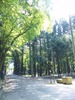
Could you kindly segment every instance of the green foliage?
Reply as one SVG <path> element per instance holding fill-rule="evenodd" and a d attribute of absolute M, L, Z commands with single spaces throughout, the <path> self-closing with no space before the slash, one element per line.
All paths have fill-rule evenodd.
<path fill-rule="evenodd" d="M 20 39 L 21 40 L 20 37 L 18 41 L 17 37 L 18 39 L 18 37 L 22 36 L 22 40 L 23 38 L 26 42 L 28 37 L 28 41 L 30 36 L 30 38 L 32 38 L 34 38 L 32 37 L 36 35 L 34 34 L 38 34 L 41 28 L 41 26 L 43 22 L 42 19 L 43 21 L 43 16 L 42 12 L 37 9 L 33 6 L 29 5 L 30 4 L 25 1 L 13 0 L 15 1 L 10 0 L 6 1 L 7 0 L 2 0 L 0 4 L 0 22 L 2 26 L 0 26 L 0 38 L 1 36 L 2 40 L 0 40 L 5 42 L 5 46 L 7 47 L 12 45 L 15 41 L 15 39 L 17 44 L 18 42 L 19 41 L 20 41 L 21 44 L 21 42 Z M 23 35 L 23 34 L 27 34 L 28 35 Z"/>
<path fill-rule="evenodd" d="M 31 46 L 29 45 L 28 45 L 30 49 L 30 53 L 26 56 L 28 60 L 28 63 L 27 63 L 29 67 L 29 70 L 31 67 L 32 73 L 30 74 L 34 74 L 38 73 L 38 75 L 40 75 L 49 74 L 49 70 L 51 70 L 51 71 L 59 74 L 62 73 L 66 73 L 66 72 L 70 73 L 70 66 L 73 66 L 74 65 L 73 61 L 73 57 L 72 44 L 71 35 L 69 34 L 57 35 L 53 33 L 49 34 L 48 32 L 42 31 L 41 32 L 40 36 L 35 37 L 35 39 L 31 41 L 30 42 Z M 29 60 L 28 58 L 29 56 Z"/>
<path fill-rule="evenodd" d="M 38 0 L 34 1 L 36 0 L 32 0 L 32 2 L 25 0 L 0 0 L 0 71 L 1 73 L 3 69 L 4 71 L 4 66 L 3 68 L 5 61 L 5 59 L 7 55 L 7 50 L 8 52 L 11 48 L 11 52 L 14 48 L 19 47 L 20 47 L 20 46 L 34 38 L 37 34 L 39 34 L 43 24 L 44 17 L 44 13 L 41 11 L 40 10 L 37 6 Z"/>

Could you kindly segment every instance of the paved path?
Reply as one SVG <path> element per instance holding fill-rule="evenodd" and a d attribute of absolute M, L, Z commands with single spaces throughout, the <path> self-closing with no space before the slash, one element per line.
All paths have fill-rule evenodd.
<path fill-rule="evenodd" d="M 28 78 L 26 78 L 19 76 L 11 75 L 13 76 L 7 76 L 6 81 L 6 83 L 3 90 L 4 90 L 4 92 L 2 96 L 2 98 L 0 98 L 0 100 L 75 100 L 75 84 L 74 80 L 72 85 L 54 84 L 49 84 L 49 80 L 47 79 L 48 80 L 44 79 L 45 80 L 41 79 L 30 78 L 32 79 Z"/>

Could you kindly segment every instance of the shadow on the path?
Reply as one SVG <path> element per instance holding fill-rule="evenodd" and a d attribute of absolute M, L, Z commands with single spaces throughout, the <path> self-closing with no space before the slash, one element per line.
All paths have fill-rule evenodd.
<path fill-rule="evenodd" d="M 18 89 L 20 88 L 18 83 L 20 80 L 15 78 L 11 75 L 10 75 L 6 77 L 5 82 L 4 88 L 4 92 L 8 92 L 13 90 Z"/>
<path fill-rule="evenodd" d="M 50 84 L 49 85 L 48 80 L 39 78 L 28 78 L 20 76 L 14 75 L 9 75 L 11 76 L 6 76 L 6 80 L 4 88 L 4 99 L 0 99 L 1 100 L 65 100 L 66 97 L 66 100 L 75 100 L 75 91 L 74 87 L 75 85 L 71 85 L 55 84 Z"/>

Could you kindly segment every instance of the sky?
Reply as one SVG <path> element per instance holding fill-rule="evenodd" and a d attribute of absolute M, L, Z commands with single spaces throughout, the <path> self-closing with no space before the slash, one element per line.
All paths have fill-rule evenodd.
<path fill-rule="evenodd" d="M 47 13 L 51 16 L 52 16 L 52 19 L 55 23 L 54 19 L 55 20 L 59 21 L 61 17 L 62 18 L 63 18 L 67 21 L 69 21 L 69 14 L 70 16 L 75 14 L 75 0 L 40 0 L 39 3 L 39 5 L 38 5 L 41 10 L 42 10 L 46 9 Z M 49 24 L 47 20 L 45 20 L 44 27 L 45 31 L 47 29 L 48 25 Z M 31 1 L 33 0 L 29 0 Z"/>
<path fill-rule="evenodd" d="M 7 75 L 9 75 L 13 74 L 14 63 L 12 62 L 10 63 L 9 64 L 7 71 Z"/>
<path fill-rule="evenodd" d="M 66 19 L 70 18 L 69 17 L 69 15 L 71 15 L 75 14 L 75 0 L 52 0 L 52 8 L 51 15 L 52 15 L 54 19 L 58 20 L 63 17 Z"/>
<path fill-rule="evenodd" d="M 45 7 L 45 3 L 47 7 L 48 8 L 46 8 L 49 13 L 50 11 L 50 15 L 55 19 L 58 20 L 63 17 L 66 19 L 70 18 L 69 17 L 69 15 L 75 14 L 75 0 L 40 0 L 39 3 L 40 10 L 42 7 L 42 11 Z M 29 0 L 29 2 L 32 2 L 34 0 Z"/>

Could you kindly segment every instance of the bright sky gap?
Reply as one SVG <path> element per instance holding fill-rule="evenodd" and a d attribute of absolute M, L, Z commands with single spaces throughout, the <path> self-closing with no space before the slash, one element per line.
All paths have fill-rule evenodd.
<path fill-rule="evenodd" d="M 61 18 L 65 18 L 66 20 L 70 17 L 68 16 L 71 15 L 75 14 L 75 0 L 52 0 L 53 7 L 52 11 L 52 15 L 54 19 L 59 20 Z"/>

